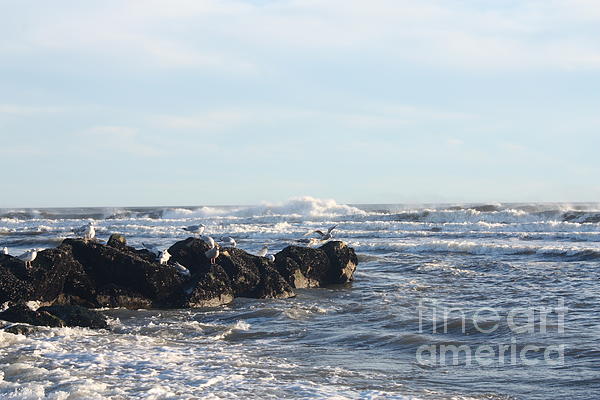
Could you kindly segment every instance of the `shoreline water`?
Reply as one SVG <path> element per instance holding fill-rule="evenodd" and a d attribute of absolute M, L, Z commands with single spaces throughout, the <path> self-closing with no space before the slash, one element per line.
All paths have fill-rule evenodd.
<path fill-rule="evenodd" d="M 268 209 L 171 211 L 159 219 L 135 213 L 97 221 L 100 240 L 115 231 L 124 234 L 135 247 L 146 241 L 160 246 L 184 238 L 181 226 L 201 221 L 214 236 L 233 236 L 242 248 L 256 252 L 265 242 L 276 252 L 310 230 L 338 223 L 337 237 L 356 249 L 360 262 L 352 286 L 298 290 L 296 298 L 280 300 L 235 299 L 233 303 L 214 308 L 185 310 L 105 310 L 114 332 L 110 334 L 78 328 L 48 328 L 30 336 L 0 334 L 0 398 L 46 398 L 65 399 L 70 395 L 86 398 L 303 398 L 345 398 L 502 399 L 593 398 L 600 390 L 598 355 L 595 343 L 599 343 L 599 275 L 600 223 L 593 222 L 600 213 L 595 205 L 566 207 L 532 204 L 517 208 L 494 204 L 455 209 L 362 206 L 307 201 Z M 568 309 L 563 334 L 552 328 L 539 332 L 540 317 L 535 313 L 535 332 L 515 333 L 503 322 L 494 332 L 482 333 L 471 326 L 463 333 L 459 315 L 450 318 L 448 332 L 433 333 L 429 321 L 419 333 L 419 300 L 461 310 L 468 319 L 487 306 L 504 315 L 515 308 L 555 307 L 560 298 Z M 467 346 L 474 351 L 479 347 L 511 344 L 514 338 L 520 351 L 528 345 L 543 349 L 564 344 L 564 365 L 549 365 L 531 351 L 527 356 L 540 361 L 534 366 L 495 362 L 488 366 L 468 365 L 462 353 L 456 365 L 421 365 L 416 358 L 420 346 Z M 16 252 L 32 247 L 47 247 L 72 235 L 71 229 L 83 225 L 87 217 L 53 219 L 42 215 L 21 218 L 0 216 L 0 239 Z M 493 326 L 493 319 L 483 319 L 486 328 Z M 549 323 L 556 322 L 555 315 L 548 316 Z M 424 314 L 430 322 L 431 311 Z"/>

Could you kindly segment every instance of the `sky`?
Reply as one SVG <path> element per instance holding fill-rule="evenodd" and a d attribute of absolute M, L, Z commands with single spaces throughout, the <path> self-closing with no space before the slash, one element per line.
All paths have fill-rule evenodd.
<path fill-rule="evenodd" d="M 600 201 L 600 3 L 596 0 L 410 0 L 127 0 L 63 1 L 0 0 L 0 207 L 126 206 L 255 204 L 306 195 L 349 203 L 546 202 Z"/>

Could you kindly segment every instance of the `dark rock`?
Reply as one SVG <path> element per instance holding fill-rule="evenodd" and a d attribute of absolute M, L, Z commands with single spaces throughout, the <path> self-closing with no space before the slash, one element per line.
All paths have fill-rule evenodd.
<path fill-rule="evenodd" d="M 39 328 L 35 328 L 34 326 L 19 324 L 13 324 L 3 329 L 3 331 L 13 334 L 18 335 L 28 335 L 33 333 L 39 330 Z"/>
<path fill-rule="evenodd" d="M 177 242 L 168 249 L 169 254 L 171 254 L 170 262 L 178 262 L 187 268 L 191 273 L 193 275 L 200 272 L 208 272 L 211 268 L 210 260 L 206 258 L 205 253 L 210 249 L 209 245 L 200 239 L 190 237 L 182 241 Z"/>
<path fill-rule="evenodd" d="M 317 249 L 295 246 L 289 246 L 275 255 L 275 267 L 293 288 L 319 287 L 324 285 L 346 283 L 352 281 L 354 272 L 358 263 L 357 257 L 354 250 L 341 241 L 330 241 Z"/>
<path fill-rule="evenodd" d="M 280 273 L 293 288 L 301 288 L 318 287 L 327 283 L 331 265 L 326 253 L 322 249 L 318 249 L 296 246 L 288 246 L 275 255 L 275 266 Z"/>
<path fill-rule="evenodd" d="M 30 282 L 23 280 L 16 276 L 13 272 L 16 266 L 17 269 L 21 268 L 19 261 L 13 257 L 0 255 L 0 305 L 8 301 L 17 302 L 29 300 L 31 298 L 34 291 L 33 287 Z"/>
<path fill-rule="evenodd" d="M 11 322 L 25 323 L 31 325 L 55 327 L 60 327 L 65 326 L 65 323 L 58 317 L 42 310 L 34 311 L 24 304 L 17 304 L 0 313 L 0 319 Z"/>
<path fill-rule="evenodd" d="M 117 308 L 142 309 L 151 308 L 153 304 L 151 299 L 146 298 L 140 294 L 113 284 L 109 284 L 98 290 L 96 297 L 96 303 L 102 307 Z"/>
<path fill-rule="evenodd" d="M 105 317 L 98 312 L 90 310 L 86 308 L 78 306 L 73 306 L 53 305 L 55 306 L 41 307 L 38 312 L 43 313 L 45 312 L 58 318 L 64 322 L 66 326 L 74 327 L 74 326 L 91 328 L 94 329 L 108 329 L 108 325 Z"/>
<path fill-rule="evenodd" d="M 264 298 L 286 298 L 295 296 L 293 289 L 266 258 L 253 255 L 237 248 L 226 248 L 222 250 L 217 261 L 223 268 L 231 280 L 233 290 L 235 297 Z"/>
<path fill-rule="evenodd" d="M 213 264 L 207 272 L 199 272 L 192 276 L 191 280 L 185 284 L 180 300 L 174 302 L 181 307 L 190 307 L 194 308 L 205 307 L 212 307 L 233 302 L 234 294 L 231 286 L 231 282 L 228 276 L 221 266 Z"/>
<path fill-rule="evenodd" d="M 119 248 L 123 248 L 127 246 L 127 242 L 125 237 L 123 235 L 119 234 L 111 234 L 107 243 L 107 245 L 112 247 Z"/>
<path fill-rule="evenodd" d="M 182 284 L 185 280 L 172 266 L 160 264 L 147 258 L 144 252 L 126 248 L 119 249 L 97 243 L 74 239 L 66 239 L 60 247 L 69 246 L 72 250 L 73 256 L 83 267 L 86 273 L 95 284 L 96 288 L 114 285 L 126 289 L 131 292 L 138 294 L 143 298 L 151 300 L 153 305 L 158 307 L 169 305 L 165 302 L 176 292 L 180 290 Z M 156 259 L 152 255 L 152 260 Z"/>
<path fill-rule="evenodd" d="M 353 248 L 351 248 L 341 241 L 330 241 L 319 248 L 326 253 L 330 263 L 330 269 L 324 284 L 341 284 L 349 282 L 353 280 L 353 275 L 358 264 L 358 259 Z"/>

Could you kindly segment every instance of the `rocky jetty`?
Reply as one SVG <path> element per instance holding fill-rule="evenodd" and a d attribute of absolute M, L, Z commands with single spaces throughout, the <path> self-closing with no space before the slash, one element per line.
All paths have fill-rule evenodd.
<path fill-rule="evenodd" d="M 127 245 L 126 239 L 120 235 L 112 235 L 106 244 L 78 239 L 65 239 L 59 247 L 42 250 L 29 268 L 20 260 L 9 255 L 0 255 L 0 304 L 13 305 L 0 314 L 0 320 L 27 323 L 33 325 L 107 327 L 103 318 L 86 313 L 88 308 L 113 307 L 138 308 L 180 308 L 216 306 L 230 302 L 236 297 L 285 299 L 296 295 L 294 289 L 347 283 L 351 281 L 358 262 L 354 250 L 341 241 L 330 241 L 319 248 L 290 246 L 275 255 L 275 262 L 248 253 L 241 249 L 229 247 L 222 248 L 214 265 L 204 254 L 210 247 L 203 241 L 192 237 L 174 244 L 167 250 L 172 256 L 166 265 L 159 263 L 155 254 L 147 250 L 139 250 Z M 28 301 L 37 301 L 43 306 L 34 311 L 23 304 Z"/>

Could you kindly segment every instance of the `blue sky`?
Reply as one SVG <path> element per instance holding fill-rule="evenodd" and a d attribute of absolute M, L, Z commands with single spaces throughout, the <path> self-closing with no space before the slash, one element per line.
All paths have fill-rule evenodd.
<path fill-rule="evenodd" d="M 3 181 L 0 207 L 249 204 L 307 195 L 357 203 L 532 201 L 596 201 L 600 200 L 600 5 L 596 0 L 447 1 L 425 0 L 323 0 L 235 1 L 231 0 L 57 1 L 0 0 L 0 166 Z"/>

